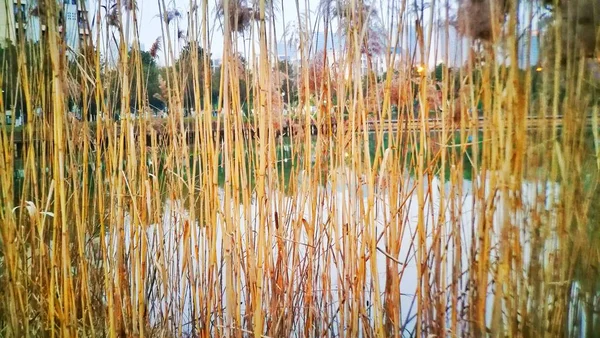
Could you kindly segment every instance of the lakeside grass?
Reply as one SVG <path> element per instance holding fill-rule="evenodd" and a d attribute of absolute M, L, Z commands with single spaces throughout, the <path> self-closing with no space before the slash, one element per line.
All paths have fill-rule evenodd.
<path fill-rule="evenodd" d="M 97 25 L 95 35 L 111 35 L 122 44 L 114 70 L 104 70 L 99 49 L 80 57 L 78 71 L 67 70 L 55 21 L 49 20 L 48 33 L 36 50 L 20 45 L 16 58 L 1 59 L 1 71 L 20 70 L 9 85 L 21 84 L 23 97 L 54 113 L 32 121 L 20 130 L 29 141 L 17 159 L 12 151 L 10 128 L 0 125 L 0 283 L 0 335 L 8 337 L 45 336 L 128 337 L 363 336 L 373 337 L 596 336 L 600 329 L 596 307 L 600 294 L 597 269 L 600 259 L 598 222 L 600 149 L 597 91 L 585 60 L 569 49 L 560 62 L 562 33 L 543 46 L 545 64 L 536 96 L 532 96 L 532 68 L 521 73 L 500 63 L 493 47 L 502 47 L 515 65 L 518 45 L 500 43 L 517 39 L 516 1 L 507 1 L 509 13 L 506 25 L 458 71 L 463 85 L 458 89 L 446 68 L 440 78 L 403 71 L 416 66 L 413 59 L 387 60 L 390 67 L 398 61 L 398 71 L 377 82 L 361 69 L 361 54 L 369 26 L 369 11 L 353 10 L 338 16 L 300 17 L 300 4 L 285 11 L 297 16 L 301 53 L 297 85 L 302 107 L 309 111 L 310 101 L 318 102 L 316 114 L 299 116 L 305 131 L 314 121 L 346 120 L 334 132 L 277 137 L 276 126 L 283 121 L 278 83 L 269 55 L 275 34 L 267 18 L 269 3 L 263 0 L 241 13 L 252 20 L 247 31 L 239 31 L 240 13 L 230 10 L 240 4 L 223 1 L 224 56 L 219 84 L 212 83 L 208 60 L 192 49 L 190 68 L 165 67 L 161 97 L 172 113 L 164 119 L 86 122 L 91 134 L 63 111 L 74 95 L 66 84 L 74 83 L 105 112 L 124 111 L 135 95 L 141 107 L 149 84 L 139 49 L 127 50 L 123 43 L 140 37 L 136 11 L 126 7 L 110 26 Z M 310 67 L 322 59 L 305 48 L 316 22 L 328 26 L 335 18 L 350 40 L 332 67 Z M 437 86 L 443 105 L 431 114 L 446 122 L 433 134 L 429 119 L 419 119 L 419 130 L 393 130 L 388 120 L 395 90 L 405 99 L 397 104 L 409 116 L 422 116 L 433 103 L 429 87 Z M 187 22 L 187 39 L 208 47 L 208 2 L 191 2 L 197 9 Z M 173 61 L 181 40 L 173 35 L 178 16 L 161 0 L 160 9 L 173 15 L 158 20 L 163 28 L 161 58 Z M 225 112 L 218 121 L 224 137 L 213 137 L 214 120 L 210 114 L 183 117 L 185 90 L 195 93 L 194 111 L 212 111 L 213 103 Z M 448 5 L 433 2 L 432 18 L 417 20 L 418 50 L 437 53 L 426 24 Z M 243 36 L 259 42 L 247 70 L 239 67 L 237 38 Z M 563 120 L 528 132 L 528 117 L 543 111 Z M 409 26 L 407 3 L 391 1 L 405 12 L 387 14 L 384 22 L 399 19 L 398 28 Z M 249 120 L 242 116 L 243 99 L 251 92 L 256 114 Z M 366 121 L 379 114 L 386 121 L 370 131 Z M 245 123 L 260 131 L 255 139 L 242 135 Z M 50 19 L 58 16 L 56 3 L 50 2 L 47 14 Z M 390 50 L 394 31 L 390 24 L 385 47 Z M 480 131 L 476 126 L 480 113 L 488 127 Z M 214 85 L 218 86 L 219 102 L 211 102 Z M 192 129 L 197 137 L 190 141 L 183 131 Z M 593 127 L 584 119 L 592 110 Z M 22 178 L 15 180 L 15 170 L 23 170 Z M 353 9 L 365 2 L 347 2 Z M 12 98 L 0 93 L 1 103 Z M 138 131 L 148 137 L 135 138 Z"/>

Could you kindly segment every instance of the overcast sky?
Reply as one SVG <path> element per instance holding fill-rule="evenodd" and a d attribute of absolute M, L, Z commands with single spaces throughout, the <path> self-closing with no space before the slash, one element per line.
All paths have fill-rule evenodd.
<path fill-rule="evenodd" d="M 159 0 L 138 0 L 138 15 L 140 22 L 139 36 L 142 47 L 147 51 L 157 38 L 162 35 L 160 18 L 158 17 L 159 9 Z M 214 59 L 222 57 L 224 38 L 223 40 L 222 24 L 221 20 L 216 17 L 215 10 L 216 0 L 209 0 L 209 28 L 211 32 L 212 45 L 211 50 Z M 276 36 L 279 41 L 284 31 L 284 27 L 289 26 L 291 22 L 297 21 L 296 8 L 296 4 L 295 0 L 276 0 L 278 7 L 276 17 Z M 178 24 L 180 29 L 187 33 L 187 14 L 190 8 L 190 0 L 164 0 L 168 9 L 177 9 L 182 15 Z M 97 0 L 89 0 L 88 3 L 91 20 L 97 11 Z M 307 0 L 308 6 L 312 11 L 316 11 L 319 0 Z M 301 0 L 299 4 L 301 14 L 306 12 L 306 4 L 305 0 Z M 160 63 L 164 62 L 164 55 L 161 51 L 159 58 Z M 238 45 L 242 50 L 242 42 L 240 41 Z M 199 0 L 197 5 L 201 6 L 201 2 Z M 171 36 L 175 30 L 173 26 Z M 104 9 L 101 9 L 101 13 L 104 14 Z M 313 16 L 312 21 L 316 21 Z"/>
<path fill-rule="evenodd" d="M 162 35 L 161 26 L 161 20 L 158 16 L 159 10 L 159 4 L 162 0 L 138 0 L 138 16 L 140 21 L 139 38 L 143 49 L 147 51 L 157 38 Z M 297 26 L 297 9 L 296 0 L 274 0 L 276 5 L 276 17 L 275 34 L 278 42 L 283 42 L 282 36 L 286 27 Z M 215 14 L 215 7 L 218 0 L 209 0 L 209 27 L 212 41 L 211 48 L 212 58 L 218 58 L 222 56 L 224 42 L 221 21 Z M 192 0 L 165 0 L 167 9 L 177 9 L 182 15 L 178 23 L 171 23 L 171 36 L 176 35 L 176 24 L 187 34 L 187 14 L 190 8 L 190 2 L 197 2 L 200 7 L 201 2 Z M 399 0 L 373 0 L 372 2 L 376 7 L 382 26 L 386 29 L 390 29 L 392 20 L 397 20 L 398 9 L 390 11 L 390 2 L 398 7 Z M 311 25 L 323 21 L 317 18 L 317 10 L 320 0 L 299 0 L 298 4 L 301 15 L 306 15 L 308 7 Z M 466 54 L 464 41 L 458 42 L 459 38 L 451 35 L 449 43 L 450 52 L 459 64 Z M 105 2 L 107 0 L 87 0 L 90 7 L 90 15 L 94 16 L 97 11 L 97 1 Z M 162 47 L 163 52 L 159 53 L 158 63 L 165 64 L 165 43 Z M 435 57 L 432 52 L 429 62 L 429 67 L 438 63 L 439 56 Z M 238 42 L 238 50 L 244 53 L 244 42 L 241 38 Z M 425 8 L 424 15 L 424 22 L 428 24 L 430 11 Z M 440 43 L 445 33 L 438 36 L 432 36 L 433 41 Z M 245 52 L 246 56 L 258 55 L 258 50 Z M 311 26 L 310 31 L 323 31 L 322 28 Z M 443 13 L 433 21 L 438 22 L 443 21 Z M 410 0 L 406 3 L 422 3 L 423 0 Z M 246 40 L 245 44 L 247 49 L 251 40 Z M 444 47 L 432 48 L 439 51 Z M 439 14 L 445 11 L 439 8 Z M 407 9 L 410 13 L 412 6 Z M 451 4 L 456 1 L 450 0 Z M 414 21 L 409 18 L 410 23 Z"/>
<path fill-rule="evenodd" d="M 305 20 L 305 15 L 309 15 L 310 31 L 323 31 L 323 27 L 313 26 L 317 23 L 322 25 L 322 20 L 316 16 L 320 0 L 298 0 L 298 6 L 295 0 L 275 0 L 276 14 L 275 36 L 279 42 L 283 42 L 282 37 L 286 28 L 290 31 L 294 31 L 294 26 L 297 27 L 298 16 L 296 12 L 300 11 L 301 19 Z M 140 20 L 139 38 L 143 49 L 148 50 L 155 40 L 162 35 L 160 18 L 157 16 L 159 12 L 159 0 L 138 0 L 138 16 Z M 221 21 L 215 14 L 215 7 L 218 0 L 209 0 L 209 28 L 211 32 L 211 52 L 214 59 L 222 56 L 224 42 Z M 392 5 L 398 7 L 401 0 L 375 0 L 371 2 L 375 7 L 382 26 L 386 29 L 390 29 L 392 20 L 396 21 L 399 9 L 390 10 Z M 190 0 L 164 0 L 168 9 L 177 9 L 182 15 L 178 25 L 183 31 L 187 31 L 187 14 L 190 8 Z M 94 16 L 97 11 L 98 1 L 106 2 L 108 0 L 87 0 L 90 7 L 90 16 Z M 240 39 L 238 43 L 238 50 L 243 52 L 244 42 Z M 165 60 L 164 53 L 160 53 L 159 63 L 163 64 Z M 420 3 L 425 0 L 409 0 L 408 3 Z M 253 53 L 248 51 L 247 55 L 258 55 L 257 50 Z M 176 32 L 176 28 L 172 27 L 171 36 Z M 247 49 L 249 45 L 248 39 L 245 44 Z M 201 1 L 192 1 L 201 5 Z M 100 13 L 104 14 L 103 8 Z"/>

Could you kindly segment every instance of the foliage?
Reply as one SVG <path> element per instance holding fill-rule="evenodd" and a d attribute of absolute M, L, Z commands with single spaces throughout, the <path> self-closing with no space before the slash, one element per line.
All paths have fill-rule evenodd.
<path fill-rule="evenodd" d="M 356 2 L 345 0 L 320 0 L 319 5 L 319 10 L 325 19 L 335 18 L 339 20 L 339 24 L 345 37 L 349 42 L 352 41 L 352 34 L 357 33 L 360 37 L 362 27 L 366 25 L 366 33 L 359 46 L 361 54 L 372 55 L 377 55 L 383 53 L 387 45 L 388 38 L 379 18 L 376 5 L 364 0 Z"/>
<path fill-rule="evenodd" d="M 222 18 L 229 18 L 229 23 L 231 31 L 240 33 L 248 30 L 254 21 L 259 19 L 259 1 L 255 0 L 235 0 L 229 2 L 229 12 L 226 16 L 223 0 L 220 0 L 217 4 L 217 15 Z M 267 17 L 271 17 L 275 14 L 276 6 L 275 2 L 270 0 L 266 0 L 265 5 L 266 9 L 265 14 Z"/>
<path fill-rule="evenodd" d="M 204 64 L 205 58 L 207 57 L 211 60 L 210 54 L 206 55 L 202 47 L 195 41 L 189 41 L 182 49 L 176 64 L 177 71 L 180 76 L 181 86 L 183 94 L 184 105 L 187 109 L 194 107 L 195 103 L 196 93 L 200 95 L 199 99 L 202 106 L 203 104 L 204 96 L 204 80 L 205 76 L 210 76 L 210 70 L 212 67 L 212 61 L 209 61 L 209 69 L 205 69 Z"/>
<path fill-rule="evenodd" d="M 11 44 L 8 44 L 0 49 L 0 62 L 2 75 L 0 78 L 2 81 L 1 85 L 2 91 L 2 96 L 4 107 L 4 109 L 9 110 L 15 108 L 19 110 L 23 107 L 23 103 L 22 96 L 23 98 L 22 88 L 17 85 L 18 74 L 17 57 L 17 47 Z"/>
<path fill-rule="evenodd" d="M 160 84 L 160 75 L 165 71 L 159 67 L 150 51 L 143 51 L 131 49 L 128 53 L 128 70 L 130 74 L 128 83 L 130 96 L 128 107 L 134 111 L 139 111 L 149 108 L 152 110 L 160 110 L 164 108 L 166 102 L 159 96 L 162 92 Z M 118 69 L 105 69 L 104 75 L 109 89 L 105 92 L 106 98 L 111 104 L 111 108 L 119 109 L 121 106 L 121 91 L 122 81 Z M 142 96 L 138 98 L 138 84 L 141 84 L 140 92 Z M 138 65 L 141 72 L 138 73 Z"/>
<path fill-rule="evenodd" d="M 544 28 L 546 44 L 551 48 L 545 48 L 545 55 L 554 57 L 556 46 L 552 46 L 555 42 L 555 28 L 557 16 L 561 16 L 562 23 L 560 27 L 562 37 L 561 42 L 562 55 L 558 55 L 565 61 L 567 55 L 577 58 L 582 54 L 589 59 L 597 57 L 596 41 L 600 28 L 600 7 L 597 0 L 558 1 L 544 0 L 545 8 L 550 11 L 551 16 L 546 18 Z M 507 19 L 510 5 L 510 0 L 460 0 L 457 15 L 457 19 L 454 23 L 462 34 L 489 43 L 494 37 L 498 38 L 502 35 L 501 28 Z M 493 29 L 494 24 L 498 27 L 498 31 L 494 34 Z"/>
<path fill-rule="evenodd" d="M 155 94 L 160 93 L 159 82 L 159 78 L 160 70 L 155 59 L 149 51 L 139 51 L 140 64 L 141 70 L 141 78 L 138 78 L 138 73 L 135 67 L 136 63 L 132 58 L 132 51 L 129 52 L 130 64 L 130 69 L 132 73 L 130 91 L 131 97 L 130 106 L 137 110 L 143 109 L 147 104 L 153 109 L 161 109 L 163 106 L 163 102 L 155 97 Z M 142 97 L 138 98 L 138 93 L 137 86 L 138 82 L 142 84 Z"/>
<path fill-rule="evenodd" d="M 556 7 L 554 1 L 545 0 L 549 8 L 553 13 L 553 19 L 560 15 L 563 23 L 560 26 L 562 47 L 562 55 L 560 55 L 563 60 L 571 53 L 571 57 L 578 58 L 580 53 L 572 53 L 574 51 L 580 51 L 586 58 L 595 58 L 598 56 L 597 41 L 598 34 L 600 33 L 600 5 L 597 0 L 557 1 L 558 7 Z M 546 28 L 546 43 L 552 47 L 547 49 L 547 55 L 551 56 L 553 51 L 556 50 L 556 46 L 551 46 L 554 44 L 556 20 L 551 20 Z"/>
<path fill-rule="evenodd" d="M 17 46 L 7 41 L 4 45 L 0 47 L 0 83 L 2 90 L 2 105 L 5 110 L 13 110 L 17 115 L 26 114 L 28 108 L 35 109 L 48 103 L 43 101 L 52 93 L 51 82 L 52 76 L 49 55 L 40 53 L 44 48 L 43 42 L 36 42 L 28 41 Z M 26 101 L 24 92 L 26 84 L 23 83 L 23 77 L 26 72 L 28 79 L 37 83 L 44 83 L 43 90 L 33 90 L 30 83 L 29 89 L 31 97 L 31 102 Z M 72 83 L 65 83 L 67 93 L 76 86 Z M 18 57 L 23 54 L 24 65 L 20 68 Z M 28 118 L 29 117 L 25 117 L 25 122 Z"/>
<path fill-rule="evenodd" d="M 308 93 L 319 100 L 329 97 L 330 93 L 332 98 L 336 96 L 338 73 L 338 66 L 335 64 L 330 64 L 330 60 L 327 59 L 327 54 L 323 51 L 319 51 L 310 61 L 308 71 L 302 73 L 302 77 L 308 77 Z M 304 80 L 300 78 L 299 94 L 300 102 L 304 102 L 306 99 L 306 84 Z"/>
<path fill-rule="evenodd" d="M 286 104 L 289 100 L 290 105 L 297 105 L 299 97 L 298 88 L 298 76 L 297 71 L 295 66 L 289 62 L 284 60 L 285 61 L 278 61 L 277 68 L 281 75 L 281 79 L 282 83 L 280 87 L 282 93 L 284 93 L 284 100 Z"/>
<path fill-rule="evenodd" d="M 236 74 L 237 81 L 239 100 L 241 107 L 246 110 L 246 114 L 250 110 L 247 108 L 252 106 L 252 102 L 253 94 L 251 86 L 253 79 L 252 75 L 248 70 L 246 60 L 240 55 L 236 55 L 230 61 L 231 70 Z M 211 93 L 213 105 L 217 105 L 219 103 L 219 99 L 225 99 L 221 97 L 221 88 L 220 86 L 223 67 L 219 65 L 213 72 L 211 78 Z"/>
<path fill-rule="evenodd" d="M 494 28 L 494 20 L 497 26 L 500 26 L 505 18 L 508 1 L 504 0 L 461 0 L 460 3 L 457 16 L 457 27 L 460 32 L 475 39 L 479 39 L 485 41 L 491 41 L 494 37 L 493 26 Z"/>

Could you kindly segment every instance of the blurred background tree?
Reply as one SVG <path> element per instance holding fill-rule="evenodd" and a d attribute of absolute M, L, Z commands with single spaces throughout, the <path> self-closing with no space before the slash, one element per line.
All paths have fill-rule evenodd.
<path fill-rule="evenodd" d="M 199 96 L 200 104 L 203 105 L 204 99 L 203 94 L 204 80 L 205 76 L 210 76 L 210 69 L 212 69 L 212 61 L 209 62 L 209 73 L 205 75 L 204 60 L 207 56 L 203 48 L 199 45 L 197 41 L 189 41 L 182 49 L 176 63 L 176 67 L 181 79 L 182 87 L 184 108 L 189 109 L 195 106 L 196 92 Z M 212 59 L 210 53 L 208 56 L 209 60 Z M 197 79 L 195 76 L 195 71 L 197 72 Z"/>

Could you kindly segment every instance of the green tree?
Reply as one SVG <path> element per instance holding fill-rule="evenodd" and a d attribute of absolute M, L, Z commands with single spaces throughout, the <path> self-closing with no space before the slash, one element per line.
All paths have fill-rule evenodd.
<path fill-rule="evenodd" d="M 234 56 L 234 57 L 230 64 L 230 67 L 235 67 L 238 81 L 239 95 L 239 101 L 242 109 L 248 114 L 248 107 L 252 107 L 252 99 L 253 97 L 252 88 L 247 86 L 252 85 L 252 74 L 247 69 L 247 61 L 239 54 Z M 220 89 L 222 66 L 218 66 L 213 72 L 211 76 L 211 94 L 213 106 L 218 105 L 220 96 Z"/>
<path fill-rule="evenodd" d="M 285 60 L 278 62 L 278 69 L 280 73 L 285 75 L 282 81 L 281 92 L 286 95 L 284 97 L 284 102 L 287 103 L 289 99 L 289 104 L 295 105 L 298 101 L 298 95 L 297 74 L 296 67 L 289 62 Z"/>
<path fill-rule="evenodd" d="M 34 105 L 36 107 L 41 105 L 40 101 L 43 96 L 40 90 L 33 90 L 34 84 L 41 83 L 45 83 L 46 97 L 49 97 L 51 89 L 50 85 L 51 81 L 51 68 L 48 54 L 40 55 L 40 43 L 28 41 L 21 45 L 16 46 L 7 41 L 2 48 L 0 46 L 0 83 L 2 91 L 2 103 L 4 109 L 13 111 L 15 117 L 26 113 L 29 104 Z M 27 102 L 24 96 L 23 75 L 24 70 L 28 75 L 28 84 L 30 87 L 31 102 Z M 24 67 L 20 73 L 18 59 L 20 52 L 25 56 Z M 26 115 L 24 121 L 27 121 Z"/>
<path fill-rule="evenodd" d="M 22 97 L 22 89 L 18 87 L 17 47 L 7 42 L 6 47 L 0 48 L 0 79 L 2 79 L 1 85 L 3 102 L 5 110 L 12 110 L 16 105 L 20 105 L 21 101 L 18 97 Z"/>
<path fill-rule="evenodd" d="M 195 41 L 190 41 L 184 46 L 176 63 L 177 72 L 181 76 L 184 107 L 188 109 L 195 106 L 196 92 L 200 95 L 200 102 L 203 103 L 204 97 L 203 98 L 204 78 L 205 74 L 210 75 L 210 69 L 205 70 L 204 63 L 205 57 L 209 57 L 209 68 L 213 67 L 210 58 L 210 54 L 206 55 L 202 47 Z M 194 74 L 194 67 L 197 67 L 197 71 L 198 77 L 196 78 Z"/>
<path fill-rule="evenodd" d="M 139 55 L 141 66 L 141 74 L 142 78 L 138 80 L 138 74 L 136 70 L 134 59 L 132 57 L 132 51 L 129 52 L 130 70 L 132 71 L 131 82 L 131 90 L 130 105 L 132 108 L 139 109 L 148 104 L 153 109 L 162 109 L 164 104 L 160 99 L 156 98 L 156 94 L 160 92 L 158 77 L 160 73 L 160 69 L 157 64 L 155 59 L 149 51 L 140 51 Z M 138 83 L 142 83 L 141 100 L 138 97 L 137 87 Z M 140 102 L 142 105 L 140 108 Z"/>

